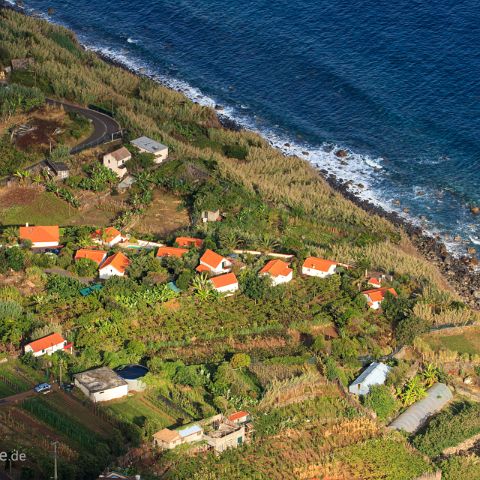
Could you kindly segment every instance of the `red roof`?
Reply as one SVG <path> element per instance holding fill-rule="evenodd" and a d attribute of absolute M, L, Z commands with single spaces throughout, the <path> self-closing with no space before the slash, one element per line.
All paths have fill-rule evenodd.
<path fill-rule="evenodd" d="M 79 249 L 76 253 L 74 258 L 76 259 L 74 260 L 84 259 L 88 259 L 93 261 L 99 265 L 100 265 L 108 253 L 102 250 L 86 249 Z"/>
<path fill-rule="evenodd" d="M 108 243 L 118 237 L 121 233 L 119 230 L 114 227 L 108 227 L 104 229 L 99 229 L 95 231 L 95 236 L 99 238 L 99 239 Z"/>
<path fill-rule="evenodd" d="M 287 263 L 278 259 L 270 260 L 259 272 L 263 274 L 268 274 L 274 277 L 283 276 L 288 276 L 293 270 L 289 267 Z"/>
<path fill-rule="evenodd" d="M 172 247 L 159 247 L 156 256 L 158 257 L 173 256 L 177 257 L 181 257 L 186 253 L 188 252 L 188 249 Z"/>
<path fill-rule="evenodd" d="M 196 267 L 196 271 L 200 273 L 205 272 L 210 272 L 210 269 L 206 266 L 202 264 L 201 264 Z"/>
<path fill-rule="evenodd" d="M 376 285 L 381 285 L 381 280 L 375 277 L 371 277 L 368 281 L 368 284 L 375 286 Z"/>
<path fill-rule="evenodd" d="M 332 261 L 323 259 L 316 257 L 308 257 L 304 262 L 303 267 L 306 268 L 312 269 L 324 272 L 328 272 L 331 266 L 333 265 L 337 265 L 337 263 Z"/>
<path fill-rule="evenodd" d="M 238 281 L 234 273 L 228 273 L 226 274 L 214 277 L 211 278 L 210 281 L 213 285 L 215 289 L 221 288 L 227 286 L 238 284 Z"/>
<path fill-rule="evenodd" d="M 384 298 L 386 293 L 389 292 L 393 294 L 396 298 L 398 296 L 397 292 L 392 288 L 389 288 L 385 287 L 383 288 L 379 288 L 365 291 L 361 292 L 368 297 L 372 303 L 377 302 L 382 302 Z"/>
<path fill-rule="evenodd" d="M 238 411 L 228 416 L 228 420 L 232 421 L 238 420 L 249 415 L 249 413 L 245 411 Z"/>
<path fill-rule="evenodd" d="M 59 226 L 26 226 L 24 227 L 20 227 L 19 232 L 19 236 L 21 240 L 29 240 L 33 243 L 48 242 L 59 242 Z"/>
<path fill-rule="evenodd" d="M 209 249 L 207 249 L 204 253 L 200 259 L 200 262 L 205 264 L 212 268 L 213 269 L 217 268 L 225 259 L 220 255 L 216 253 Z"/>
<path fill-rule="evenodd" d="M 34 352 L 40 352 L 46 349 L 60 344 L 65 342 L 65 340 L 59 333 L 54 333 L 34 341 L 26 345 L 31 347 Z"/>
<path fill-rule="evenodd" d="M 124 253 L 119 252 L 107 258 L 101 268 L 102 269 L 110 265 L 116 270 L 121 273 L 125 272 L 130 263 L 129 259 L 123 254 Z"/>
<path fill-rule="evenodd" d="M 185 247 L 189 248 L 190 247 L 201 248 L 203 244 L 203 240 L 198 238 L 192 237 L 177 237 L 175 241 L 176 244 L 180 247 Z"/>

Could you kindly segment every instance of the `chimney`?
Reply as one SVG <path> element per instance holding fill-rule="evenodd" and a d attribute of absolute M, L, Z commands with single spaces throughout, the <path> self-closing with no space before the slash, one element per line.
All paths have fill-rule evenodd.
<path fill-rule="evenodd" d="M 136 476 L 135 474 L 135 480 L 141 480 L 141 476 L 137 474 Z"/>
<path fill-rule="evenodd" d="M 28 222 L 24 225 L 27 227 L 29 227 L 29 223 Z"/>

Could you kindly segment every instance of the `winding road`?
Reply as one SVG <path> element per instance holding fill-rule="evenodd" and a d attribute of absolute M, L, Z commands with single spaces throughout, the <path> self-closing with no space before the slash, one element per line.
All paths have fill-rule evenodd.
<path fill-rule="evenodd" d="M 48 98 L 46 101 L 47 104 L 58 107 L 63 107 L 65 111 L 78 113 L 80 115 L 90 120 L 94 128 L 92 134 L 86 139 L 71 149 L 71 153 L 74 154 L 86 149 L 112 140 L 121 136 L 121 128 L 118 122 L 111 117 L 100 112 L 68 102 Z"/>

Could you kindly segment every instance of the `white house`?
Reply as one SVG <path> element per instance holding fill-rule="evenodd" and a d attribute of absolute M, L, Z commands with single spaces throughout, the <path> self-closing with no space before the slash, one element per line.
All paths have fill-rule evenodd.
<path fill-rule="evenodd" d="M 155 158 L 155 163 L 161 163 L 168 158 L 168 147 L 156 141 L 145 136 L 143 136 L 131 141 L 132 146 L 133 145 L 141 152 L 153 154 Z"/>
<path fill-rule="evenodd" d="M 103 165 L 111 170 L 116 173 L 119 178 L 123 178 L 127 172 L 125 164 L 128 161 L 132 158 L 131 154 L 124 146 L 112 152 L 108 153 L 103 156 Z"/>
<path fill-rule="evenodd" d="M 66 341 L 60 334 L 56 333 L 51 334 L 46 336 L 29 343 L 24 347 L 24 353 L 32 353 L 33 356 L 38 357 L 45 355 L 51 355 L 55 352 L 61 350 L 71 350 L 73 346 Z"/>
<path fill-rule="evenodd" d="M 286 262 L 278 259 L 274 259 L 269 261 L 259 272 L 260 275 L 266 275 L 270 277 L 271 282 L 274 287 L 280 284 L 290 282 L 293 277 L 293 271 Z"/>
<path fill-rule="evenodd" d="M 232 266 L 232 262 L 226 258 L 216 253 L 211 250 L 207 249 L 204 253 L 200 259 L 200 265 L 196 268 L 197 272 L 211 272 L 217 275 L 230 272 Z"/>
<path fill-rule="evenodd" d="M 124 253 L 119 252 L 107 258 L 104 262 L 99 269 L 99 275 L 100 279 L 107 279 L 113 276 L 124 276 L 127 269 L 130 263 L 129 259 L 123 254 Z"/>
<path fill-rule="evenodd" d="M 29 240 L 32 244 L 32 248 L 46 248 L 59 246 L 59 226 L 31 226 L 27 223 L 24 227 L 19 227 L 19 237 L 21 241 Z"/>
<path fill-rule="evenodd" d="M 364 291 L 362 292 L 366 299 L 369 307 L 377 311 L 381 306 L 387 292 L 389 292 L 396 297 L 398 296 L 397 292 L 392 288 L 388 288 L 378 288 L 370 290 Z"/>
<path fill-rule="evenodd" d="M 238 290 L 239 286 L 238 281 L 234 273 L 229 273 L 210 278 L 210 281 L 213 287 L 217 292 L 226 294 L 230 294 Z"/>
<path fill-rule="evenodd" d="M 349 392 L 353 394 L 360 395 L 364 395 L 368 394 L 371 386 L 376 385 L 380 385 L 384 384 L 388 374 L 390 367 L 382 363 L 378 362 L 372 362 L 362 373 L 349 387 Z"/>
<path fill-rule="evenodd" d="M 302 275 L 313 276 L 323 278 L 327 277 L 336 273 L 337 263 L 332 261 L 323 259 L 316 257 L 307 257 L 302 266 Z"/>
<path fill-rule="evenodd" d="M 119 230 L 114 227 L 108 227 L 104 229 L 99 229 L 94 232 L 93 237 L 93 241 L 100 244 L 111 247 L 121 242 L 125 239 Z"/>
<path fill-rule="evenodd" d="M 74 375 L 74 384 L 89 398 L 94 402 L 102 402 L 124 397 L 128 394 L 128 383 L 112 370 L 106 367 L 103 367 L 79 373 Z"/>
<path fill-rule="evenodd" d="M 222 219 L 219 208 L 218 210 L 209 211 L 211 210 L 206 210 L 201 212 L 201 219 L 203 223 L 220 221 Z"/>

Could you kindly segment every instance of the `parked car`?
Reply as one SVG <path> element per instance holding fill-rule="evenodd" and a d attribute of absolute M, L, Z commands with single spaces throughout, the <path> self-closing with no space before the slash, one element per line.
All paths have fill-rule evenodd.
<path fill-rule="evenodd" d="M 71 383 L 63 383 L 61 386 L 61 387 L 64 391 L 68 393 L 72 391 L 74 387 L 75 386 Z"/>
<path fill-rule="evenodd" d="M 34 391 L 37 393 L 41 393 L 45 394 L 50 392 L 52 388 L 52 387 L 50 384 L 46 383 L 43 383 L 39 384 L 34 387 Z"/>

